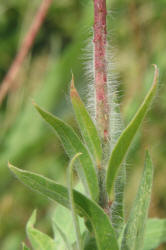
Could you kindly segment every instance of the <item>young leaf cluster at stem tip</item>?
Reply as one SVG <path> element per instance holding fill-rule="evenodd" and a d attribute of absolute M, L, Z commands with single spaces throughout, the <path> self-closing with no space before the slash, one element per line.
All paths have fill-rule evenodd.
<path fill-rule="evenodd" d="M 113 213 L 113 209 L 109 200 L 107 206 L 103 207 L 99 202 L 101 193 L 100 186 L 101 170 L 105 170 L 103 177 L 103 181 L 105 188 L 106 196 L 109 197 L 119 175 L 120 168 L 124 161 L 129 148 L 151 104 L 156 92 L 158 76 L 158 69 L 155 65 L 154 81 L 143 102 L 133 118 L 128 125 L 122 132 L 117 141 L 106 164 L 103 160 L 104 153 L 100 135 L 77 91 L 74 85 L 74 79 L 72 76 L 70 95 L 76 119 L 81 133 L 82 139 L 78 136 L 70 126 L 55 116 L 49 113 L 34 103 L 36 109 L 42 117 L 53 129 L 61 141 L 66 152 L 70 159 L 68 170 L 68 188 L 52 180 L 38 174 L 16 168 L 9 163 L 9 168 L 18 179 L 31 189 L 58 203 L 71 211 L 75 236 L 73 241 L 69 236 L 65 234 L 65 228 L 59 226 L 56 222 L 56 218 L 54 218 L 53 229 L 60 234 L 63 243 L 58 245 L 55 234 L 55 240 L 33 227 L 36 221 L 36 211 L 34 211 L 27 224 L 26 231 L 33 250 L 43 249 L 44 250 L 50 249 L 86 250 L 90 249 L 107 250 L 149 250 L 157 246 L 162 242 L 166 241 L 166 220 L 148 219 L 148 212 L 150 200 L 153 176 L 153 168 L 151 159 L 149 153 L 146 151 L 145 164 L 144 169 L 137 193 L 127 220 L 125 218 L 123 213 L 121 213 L 123 223 L 114 224 L 116 213 Z M 82 192 L 77 186 L 77 190 L 73 188 L 73 168 L 77 172 L 84 189 Z M 120 215 L 119 209 L 124 210 L 123 197 L 122 202 L 115 212 Z M 85 221 L 83 229 L 80 223 L 81 218 Z M 28 249 L 24 243 L 22 249 Z M 155 230 L 159 225 L 159 230 Z"/>

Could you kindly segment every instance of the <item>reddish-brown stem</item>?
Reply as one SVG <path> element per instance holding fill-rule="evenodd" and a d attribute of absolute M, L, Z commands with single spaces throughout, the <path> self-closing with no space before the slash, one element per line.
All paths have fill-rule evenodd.
<path fill-rule="evenodd" d="M 45 18 L 49 8 L 52 2 L 52 0 L 43 0 L 31 25 L 29 30 L 24 39 L 20 49 L 6 75 L 1 84 L 0 91 L 0 104 L 1 104 L 6 95 L 13 83 L 20 69 L 25 58 L 32 46 L 34 42 L 36 36 Z"/>
<path fill-rule="evenodd" d="M 106 0 L 94 0 L 94 41 L 93 39 L 94 45 L 94 57 L 95 79 L 95 84 L 96 106 L 96 120 L 100 135 L 103 141 L 105 142 L 108 140 L 109 136 L 109 106 L 108 101 L 107 80 L 107 75 L 106 54 L 106 40 L 107 36 L 106 23 L 106 14 L 107 16 L 106 7 Z"/>

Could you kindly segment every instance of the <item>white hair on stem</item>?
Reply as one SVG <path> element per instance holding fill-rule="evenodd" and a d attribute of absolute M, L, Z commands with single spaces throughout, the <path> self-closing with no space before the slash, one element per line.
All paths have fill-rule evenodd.
<path fill-rule="evenodd" d="M 122 123 L 119 110 L 118 95 L 118 87 L 119 83 L 117 79 L 118 79 L 118 75 L 116 71 L 115 57 L 115 53 L 113 48 L 110 44 L 110 39 L 107 39 L 106 52 L 106 62 L 107 80 L 108 96 L 108 100 L 110 111 L 109 120 L 110 118 L 109 136 L 109 140 L 110 152 L 111 152 L 122 130 Z M 95 124 L 96 124 L 96 106 L 95 87 L 94 89 L 95 81 L 94 56 L 94 47 L 93 40 L 92 35 L 93 37 L 93 33 L 91 30 L 91 38 L 88 39 L 86 47 L 82 50 L 84 50 L 83 66 L 84 65 L 85 78 L 88 83 L 86 88 L 84 91 L 86 95 L 86 106 L 91 116 L 91 117 Z"/>
<path fill-rule="evenodd" d="M 115 49 L 111 45 L 111 35 L 107 34 L 106 53 L 106 68 L 108 96 L 108 101 L 110 113 L 109 116 L 109 151 L 104 153 L 104 157 L 107 159 L 103 159 L 103 164 L 107 163 L 111 153 L 115 145 L 117 140 L 122 132 L 123 126 L 119 110 L 120 110 L 118 96 L 118 86 L 119 84 L 118 79 L 118 75 L 116 70 L 115 55 Z M 96 107 L 95 84 L 95 78 L 94 55 L 93 30 L 88 33 L 91 33 L 86 46 L 83 50 L 84 50 L 84 62 L 85 78 L 88 83 L 87 87 L 85 91 L 86 95 L 86 106 L 89 112 L 94 123 L 96 124 Z M 125 164 L 123 164 L 124 173 L 121 169 L 119 172 L 115 182 L 116 182 L 114 190 L 115 192 L 115 200 L 114 200 L 110 210 L 111 214 L 115 218 L 112 222 L 115 229 L 117 229 L 117 233 L 119 233 L 116 221 L 120 221 L 123 222 L 123 219 L 116 210 L 117 208 L 122 206 L 123 200 L 124 187 L 125 179 Z M 118 188 L 118 183 L 121 183 L 121 189 Z M 104 175 L 103 178 L 104 181 Z"/>

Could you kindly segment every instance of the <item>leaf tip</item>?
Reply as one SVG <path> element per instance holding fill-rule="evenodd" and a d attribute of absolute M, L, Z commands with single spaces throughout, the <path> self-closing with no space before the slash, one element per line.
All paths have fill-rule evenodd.
<path fill-rule="evenodd" d="M 34 222 L 35 225 L 37 213 L 37 209 L 34 209 L 32 213 L 30 218 L 32 218 Z"/>
<path fill-rule="evenodd" d="M 13 174 L 18 178 L 19 178 L 19 175 L 23 172 L 25 171 L 23 170 L 18 168 L 13 165 L 9 162 L 8 163 L 8 167 Z"/>
<path fill-rule="evenodd" d="M 32 102 L 32 103 L 35 109 L 42 115 L 42 111 L 43 111 L 38 104 L 33 101 Z"/>
<path fill-rule="evenodd" d="M 72 78 L 71 82 L 70 91 L 71 98 L 76 97 L 78 97 L 79 96 L 77 91 L 75 87 L 74 80 L 74 76 L 72 73 Z"/>
<path fill-rule="evenodd" d="M 13 173 L 13 171 L 15 168 L 8 160 L 8 167 Z"/>
<path fill-rule="evenodd" d="M 26 228 L 28 232 L 29 227 L 30 228 L 33 228 L 36 222 L 37 210 L 38 209 L 34 209 L 27 223 Z"/>
<path fill-rule="evenodd" d="M 154 68 L 155 69 L 153 82 L 153 86 L 157 84 L 159 76 L 159 69 L 156 64 L 152 64 L 152 65 Z"/>
<path fill-rule="evenodd" d="M 32 103 L 35 108 L 38 109 L 39 106 L 37 104 L 33 99 L 32 102 Z"/>
<path fill-rule="evenodd" d="M 75 89 L 74 80 L 74 76 L 72 72 L 71 86 L 71 89 Z"/>
<path fill-rule="evenodd" d="M 31 99 L 33 105 L 35 106 L 36 104 L 34 100 L 35 99 Z"/>
<path fill-rule="evenodd" d="M 79 152 L 76 154 L 75 155 L 71 160 L 70 165 L 69 163 L 69 168 L 73 169 L 72 168 L 72 166 L 75 161 L 79 156 L 83 154 L 84 153 Z"/>

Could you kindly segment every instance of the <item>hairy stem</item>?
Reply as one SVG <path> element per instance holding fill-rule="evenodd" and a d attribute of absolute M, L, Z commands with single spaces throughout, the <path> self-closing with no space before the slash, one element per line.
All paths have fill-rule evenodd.
<path fill-rule="evenodd" d="M 94 0 L 94 38 L 93 42 L 94 44 L 94 58 L 95 80 L 96 114 L 96 124 L 102 141 L 102 145 L 104 154 L 108 154 L 109 131 L 109 107 L 108 100 L 107 77 L 107 72 L 106 49 L 107 38 L 106 21 L 106 17 L 107 13 L 106 8 L 106 0 Z M 98 175 L 100 190 L 100 194 L 99 203 L 101 207 L 105 210 L 105 212 L 109 214 L 108 203 L 108 196 L 105 189 L 105 170 L 103 166 L 104 161 L 102 165 L 98 170 Z"/>
<path fill-rule="evenodd" d="M 106 17 L 107 13 L 106 8 L 106 0 L 94 0 L 94 41 L 93 39 L 94 47 L 94 57 L 95 79 L 95 84 L 96 106 L 96 121 L 99 132 L 103 143 L 107 142 L 109 138 L 109 106 L 108 101 L 107 80 L 107 74 L 106 53 L 106 40 L 107 36 L 106 25 Z"/>
<path fill-rule="evenodd" d="M 36 36 L 46 16 L 48 9 L 50 6 L 52 2 L 52 0 L 43 0 L 31 25 L 29 30 L 24 39 L 20 49 L 6 75 L 4 79 L 1 84 L 0 91 L 0 105 L 8 92 L 14 81 L 15 80 L 18 73 L 26 56 L 31 48 L 34 42 Z"/>

